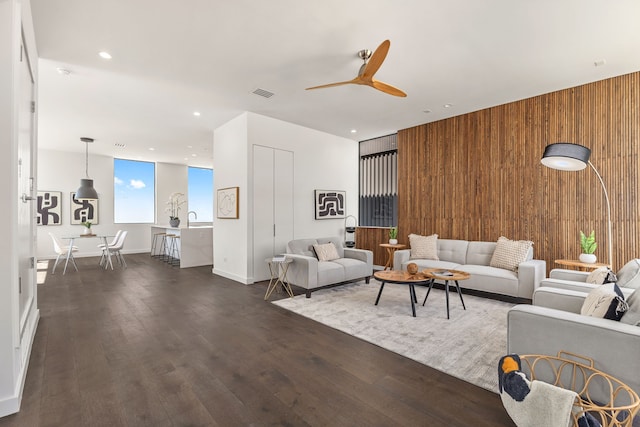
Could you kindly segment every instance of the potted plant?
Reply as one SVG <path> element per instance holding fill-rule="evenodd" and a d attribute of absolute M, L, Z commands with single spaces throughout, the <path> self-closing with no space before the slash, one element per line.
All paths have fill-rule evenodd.
<path fill-rule="evenodd" d="M 83 235 L 92 235 L 91 228 L 92 223 L 89 221 L 85 221 L 80 224 L 84 226 Z"/>
<path fill-rule="evenodd" d="M 389 244 L 396 245 L 394 244 L 398 244 L 397 235 L 397 231 L 398 233 L 397 227 L 391 227 L 389 230 Z"/>
<path fill-rule="evenodd" d="M 579 260 L 584 263 L 595 263 L 597 259 L 594 253 L 597 248 L 597 243 L 595 239 L 595 232 L 592 230 L 588 236 L 580 230 L 580 244 L 582 252 L 579 257 Z"/>
<path fill-rule="evenodd" d="M 169 214 L 169 222 L 172 227 L 178 227 L 180 223 L 179 214 L 180 209 L 183 204 L 186 203 L 186 200 L 181 200 L 182 197 L 184 197 L 184 194 L 179 192 L 175 192 L 170 195 L 168 202 L 166 210 Z"/>

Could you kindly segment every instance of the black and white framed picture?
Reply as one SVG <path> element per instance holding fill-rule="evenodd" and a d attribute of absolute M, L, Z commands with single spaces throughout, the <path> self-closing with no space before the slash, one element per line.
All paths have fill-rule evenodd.
<path fill-rule="evenodd" d="M 345 218 L 346 214 L 346 191 L 324 190 L 315 190 L 315 219 L 336 219 Z"/>
<path fill-rule="evenodd" d="M 48 226 L 49 225 L 61 225 L 61 198 L 62 192 L 56 191 L 37 191 L 37 216 L 36 220 L 38 225 Z"/>
<path fill-rule="evenodd" d="M 75 197 L 76 192 L 71 192 L 71 205 L 70 214 L 71 216 L 70 225 L 80 225 L 84 222 L 91 222 L 92 225 L 98 224 L 98 200 L 77 200 Z"/>

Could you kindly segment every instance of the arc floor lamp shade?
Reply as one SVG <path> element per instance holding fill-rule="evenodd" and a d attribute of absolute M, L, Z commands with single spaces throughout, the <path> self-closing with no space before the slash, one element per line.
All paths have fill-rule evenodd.
<path fill-rule="evenodd" d="M 93 186 L 93 180 L 89 178 L 88 173 L 88 144 L 93 142 L 95 140 L 91 138 L 82 137 L 81 141 L 85 143 L 86 147 L 85 156 L 86 178 L 81 179 L 81 183 L 75 195 L 76 200 L 97 200 L 98 196 L 97 192 Z"/>
<path fill-rule="evenodd" d="M 546 146 L 541 161 L 543 165 L 553 169 L 568 171 L 578 171 L 584 169 L 588 164 L 591 152 L 590 149 L 581 145 L 569 143 L 554 143 Z"/>

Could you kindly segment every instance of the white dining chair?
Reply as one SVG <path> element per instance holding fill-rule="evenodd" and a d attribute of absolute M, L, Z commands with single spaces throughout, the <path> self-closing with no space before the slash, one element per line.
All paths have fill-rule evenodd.
<path fill-rule="evenodd" d="M 111 247 L 115 246 L 118 242 L 118 240 L 123 231 L 124 230 L 118 230 L 115 235 L 111 242 L 108 242 L 107 245 L 103 243 L 97 245 L 101 250 L 102 252 L 101 257 L 99 263 L 102 267 L 103 263 L 109 262 L 108 261 L 108 254 L 106 249 L 106 246 L 107 246 Z"/>
<path fill-rule="evenodd" d="M 127 266 L 121 251 L 123 249 L 125 240 L 128 233 L 129 232 L 125 230 L 120 234 L 117 242 L 113 246 L 109 246 L 107 249 L 113 257 L 115 255 L 122 268 L 126 268 Z"/>
<path fill-rule="evenodd" d="M 77 252 L 78 250 L 77 246 L 63 245 L 53 233 L 49 233 L 52 239 L 54 247 L 54 250 L 57 256 L 52 272 L 53 275 L 59 262 L 63 259 L 67 260 L 63 271 L 63 275 L 66 274 L 67 264 L 69 259 L 71 260 L 74 267 L 77 272 L 78 269 L 73 256 L 73 252 Z"/>

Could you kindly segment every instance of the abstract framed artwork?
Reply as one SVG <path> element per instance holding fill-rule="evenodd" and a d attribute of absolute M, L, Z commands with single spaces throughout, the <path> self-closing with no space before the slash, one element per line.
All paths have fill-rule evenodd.
<path fill-rule="evenodd" d="M 336 219 L 345 218 L 346 214 L 346 191 L 326 190 L 315 190 L 315 219 Z"/>
<path fill-rule="evenodd" d="M 70 221 L 71 225 L 80 225 L 84 222 L 91 222 L 92 225 L 98 224 L 98 200 L 77 200 L 75 197 L 76 192 L 71 192 L 71 201 L 70 206 L 71 219 Z"/>
<path fill-rule="evenodd" d="M 61 225 L 61 198 L 62 192 L 56 191 L 37 191 L 37 214 L 36 221 L 37 225 L 41 225 L 45 226 L 52 225 Z"/>
<path fill-rule="evenodd" d="M 217 201 L 216 205 L 217 209 L 217 217 L 224 219 L 239 219 L 239 187 L 230 187 L 217 190 Z"/>

